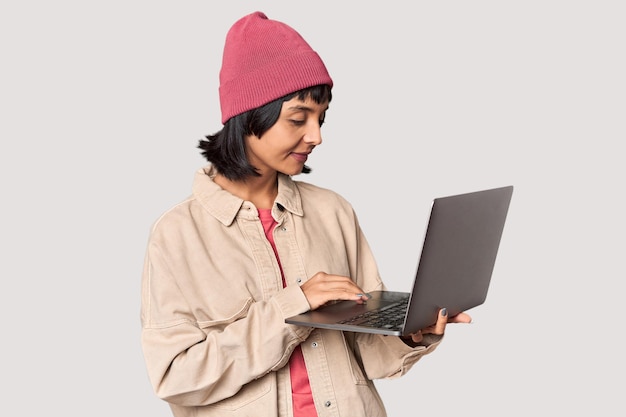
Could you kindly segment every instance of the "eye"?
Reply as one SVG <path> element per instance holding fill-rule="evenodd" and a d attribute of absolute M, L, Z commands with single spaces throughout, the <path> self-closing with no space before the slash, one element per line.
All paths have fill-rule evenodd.
<path fill-rule="evenodd" d="M 325 113 L 323 114 L 322 114 L 319 120 L 319 126 L 321 127 L 325 122 L 325 117 L 326 117 Z"/>
<path fill-rule="evenodd" d="M 289 119 L 289 122 L 295 126 L 301 126 L 305 124 L 306 122 L 305 120 L 291 119 Z"/>

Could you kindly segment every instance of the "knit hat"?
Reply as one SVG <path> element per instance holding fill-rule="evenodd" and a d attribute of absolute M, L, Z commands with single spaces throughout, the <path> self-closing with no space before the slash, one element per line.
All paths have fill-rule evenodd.
<path fill-rule="evenodd" d="M 319 84 L 326 84 L 332 87 L 333 83 L 322 60 L 297 31 L 282 22 L 268 19 L 264 13 L 257 11 L 238 20 L 227 33 L 220 76 L 219 93 L 223 124 L 232 117 L 261 106 L 290 93 Z"/>

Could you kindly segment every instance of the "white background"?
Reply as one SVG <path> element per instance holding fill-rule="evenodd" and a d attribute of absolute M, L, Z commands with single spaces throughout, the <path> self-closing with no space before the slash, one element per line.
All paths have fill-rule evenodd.
<path fill-rule="evenodd" d="M 3 414 L 14 416 L 170 416 L 169 407 L 154 395 L 147 379 L 140 344 L 140 276 L 149 227 L 162 212 L 189 194 L 194 172 L 205 163 L 195 146 L 200 138 L 221 128 L 217 89 L 224 35 L 236 19 L 257 9 L 296 28 L 323 58 L 336 84 L 322 143 L 309 160 L 313 174 L 298 177 L 340 192 L 353 203 L 388 287 L 409 290 L 432 197 L 505 185 L 516 186 L 487 302 L 473 311 L 474 324 L 449 326 L 444 344 L 401 379 L 377 382 L 391 417 L 407 415 L 573 415 L 624 416 L 625 346 L 623 331 L 625 208 L 626 8 L 621 1 L 458 1 L 312 2 L 274 1 L 238 2 L 134 0 L 84 1 L 4 1 L 0 7 L 0 176 L 2 195 L 0 230 Z"/>

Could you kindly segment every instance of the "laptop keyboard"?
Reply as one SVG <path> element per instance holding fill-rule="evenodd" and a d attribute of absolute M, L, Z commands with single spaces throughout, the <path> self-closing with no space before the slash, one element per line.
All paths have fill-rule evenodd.
<path fill-rule="evenodd" d="M 381 309 L 372 310 L 345 320 L 338 321 L 341 324 L 357 325 L 385 329 L 401 329 L 404 323 L 408 302 L 408 298 L 397 302 L 380 308 Z"/>

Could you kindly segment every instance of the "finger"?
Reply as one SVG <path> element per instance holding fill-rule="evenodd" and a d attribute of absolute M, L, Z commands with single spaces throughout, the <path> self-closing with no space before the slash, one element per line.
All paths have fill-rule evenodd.
<path fill-rule="evenodd" d="M 326 283 L 326 284 L 319 287 L 319 290 L 327 294 L 331 299 L 354 300 L 366 300 L 370 297 L 362 289 L 357 286 L 350 283 L 345 283 L 335 282 L 331 284 Z"/>
<path fill-rule="evenodd" d="M 417 331 L 416 333 L 412 333 L 411 336 L 411 338 L 414 343 L 418 343 L 422 341 L 423 339 L 423 335 L 421 331 Z"/>
<path fill-rule="evenodd" d="M 436 324 L 433 333 L 437 335 L 443 335 L 445 331 L 446 326 L 448 319 L 447 309 L 445 308 L 441 308 L 443 309 L 440 309 Z"/>
<path fill-rule="evenodd" d="M 360 288 L 348 277 L 344 276 L 327 274 L 322 272 L 316 274 L 304 284 L 308 285 L 312 285 L 319 286 L 327 290 L 340 289 L 347 289 L 352 288 L 354 293 L 362 292 Z"/>
<path fill-rule="evenodd" d="M 348 277 L 327 274 L 323 272 L 319 272 L 300 286 L 309 302 L 311 309 L 315 309 L 331 300 L 353 300 L 360 304 L 364 303 L 370 297 Z"/>
<path fill-rule="evenodd" d="M 472 321 L 472 317 L 465 313 L 463 312 L 449 318 L 448 321 L 450 323 L 471 323 Z"/>
<path fill-rule="evenodd" d="M 348 277 L 335 275 L 325 274 L 321 283 L 323 290 L 332 293 L 338 298 L 335 299 L 364 300 L 370 298 L 368 294 L 367 294 Z"/>

